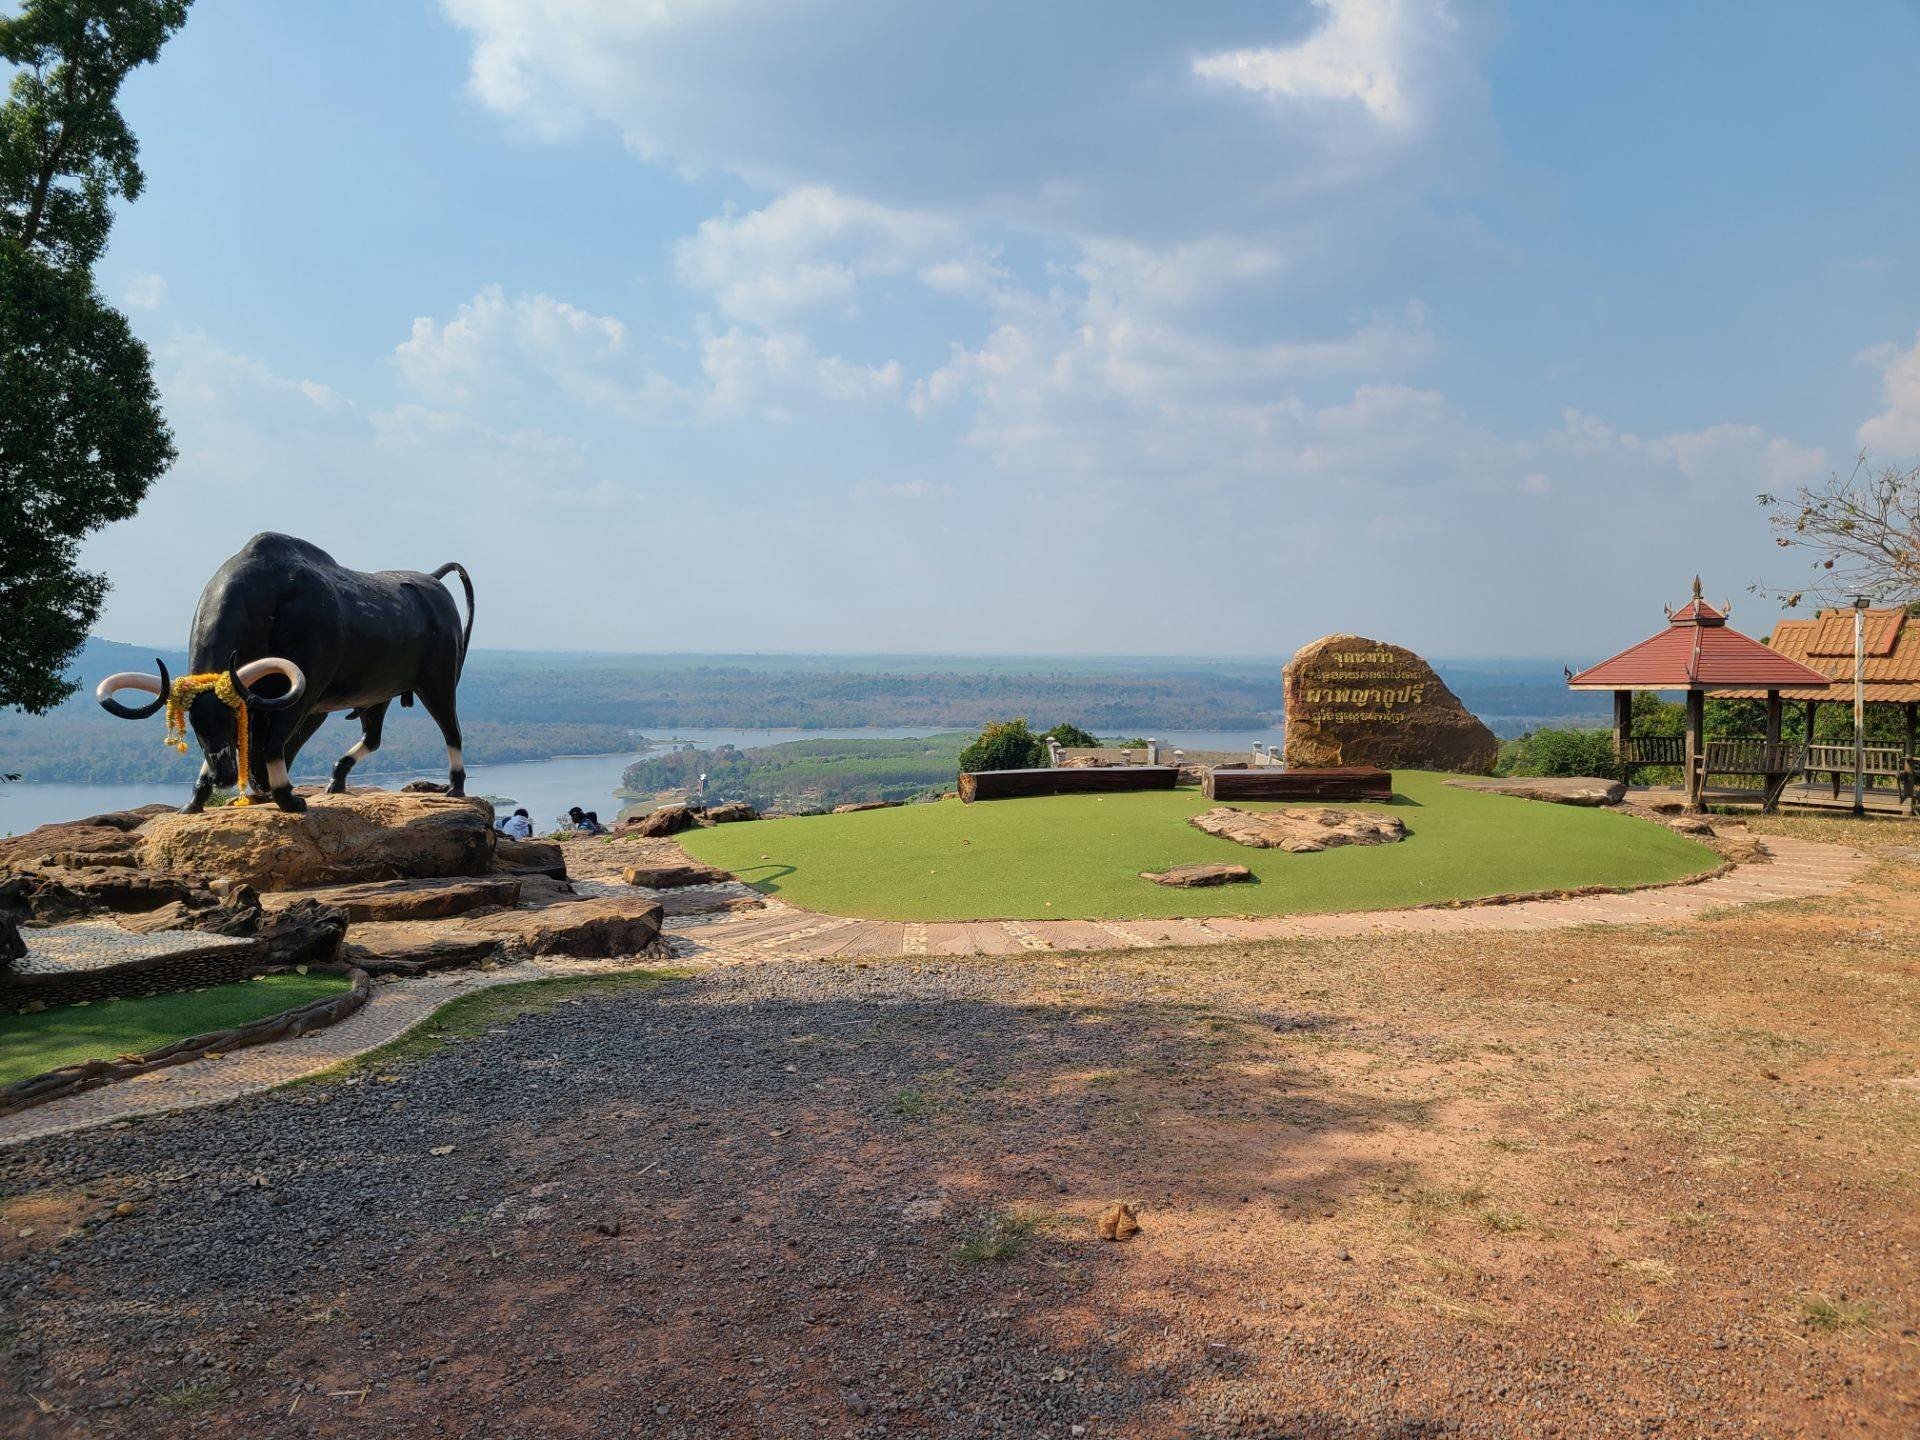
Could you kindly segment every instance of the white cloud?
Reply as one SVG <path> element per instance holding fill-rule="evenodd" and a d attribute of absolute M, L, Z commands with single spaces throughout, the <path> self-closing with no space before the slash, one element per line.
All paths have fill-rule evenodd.
<path fill-rule="evenodd" d="M 773 329 L 811 311 L 831 307 L 851 312 L 861 280 L 924 271 L 929 285 L 964 293 L 979 274 L 991 272 L 991 258 L 971 251 L 961 226 L 949 219 L 920 212 L 899 210 L 816 186 L 789 191 L 758 211 L 741 214 L 731 211 L 704 222 L 675 248 L 677 270 L 684 283 L 710 292 L 728 317 Z"/>
<path fill-rule="evenodd" d="M 488 286 L 461 307 L 454 319 L 440 323 L 427 316 L 414 319 L 409 337 L 395 348 L 395 362 L 405 383 L 418 394 L 445 403 L 465 403 L 520 382 L 529 374 L 542 376 L 581 398 L 613 403 L 623 398 L 608 369 L 627 349 L 627 328 L 615 318 L 594 315 L 546 295 L 522 295 L 509 299 L 499 286 Z"/>
<path fill-rule="evenodd" d="M 1379 125 L 1397 131 L 1411 130 L 1426 119 L 1428 99 L 1421 86 L 1433 58 L 1448 53 L 1459 28 L 1448 6 L 1429 0 L 1313 0 L 1326 18 L 1308 37 L 1293 45 L 1234 49 L 1196 57 L 1191 68 L 1197 76 L 1238 86 L 1276 100 L 1298 103 L 1355 102 Z"/>
<path fill-rule="evenodd" d="M 168 293 L 168 283 L 164 277 L 154 273 L 136 273 L 129 278 L 124 291 L 124 302 L 129 308 L 145 311 L 156 311 L 165 304 Z"/>
<path fill-rule="evenodd" d="M 1888 408 L 1864 422 L 1857 430 L 1856 441 L 1874 458 L 1888 464 L 1904 464 L 1920 457 L 1920 336 L 1911 347 L 1904 350 L 1890 344 L 1877 347 L 1864 357 L 1882 365 L 1882 390 Z"/>
<path fill-rule="evenodd" d="M 897 396 L 902 388 L 904 370 L 896 360 L 880 366 L 866 366 L 819 354 L 805 337 L 794 334 L 757 335 L 735 328 L 705 342 L 701 368 L 707 383 L 706 404 L 717 414 L 755 413 L 766 419 L 785 422 L 807 407 L 820 404 L 868 404 Z"/>

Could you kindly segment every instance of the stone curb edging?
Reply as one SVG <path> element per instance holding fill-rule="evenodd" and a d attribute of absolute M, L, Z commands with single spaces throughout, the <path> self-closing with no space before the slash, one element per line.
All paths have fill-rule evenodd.
<path fill-rule="evenodd" d="M 226 1029 L 188 1037 L 134 1058 L 95 1059 L 64 1066 L 0 1087 L 0 1116 L 135 1076 L 243 1048 L 296 1037 L 338 1023 L 362 1008 L 371 996 L 371 977 L 363 969 L 345 964 L 326 964 L 304 967 L 310 971 L 346 974 L 349 989 Z M 292 973 L 297 967 L 272 966 L 259 970 L 260 975 Z"/>

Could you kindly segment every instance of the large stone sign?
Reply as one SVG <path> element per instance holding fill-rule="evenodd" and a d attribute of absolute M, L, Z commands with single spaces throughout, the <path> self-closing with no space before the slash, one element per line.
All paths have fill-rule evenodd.
<path fill-rule="evenodd" d="M 1283 760 L 1291 768 L 1361 765 L 1484 774 L 1492 769 L 1499 743 L 1491 731 L 1462 705 L 1426 662 L 1405 648 L 1354 635 L 1333 635 L 1300 649 L 1283 671 L 1286 710 Z"/>

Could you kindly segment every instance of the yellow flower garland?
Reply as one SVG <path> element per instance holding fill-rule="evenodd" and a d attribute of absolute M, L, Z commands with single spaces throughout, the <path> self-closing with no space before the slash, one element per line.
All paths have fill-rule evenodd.
<path fill-rule="evenodd" d="M 188 750 L 186 710 L 199 695 L 209 692 L 235 712 L 237 761 L 237 778 L 241 792 L 232 803 L 239 807 L 253 803 L 245 792 L 250 780 L 249 713 L 245 702 L 228 672 L 211 672 L 179 677 L 172 684 L 166 705 L 167 729 L 162 742 L 183 754 Z"/>

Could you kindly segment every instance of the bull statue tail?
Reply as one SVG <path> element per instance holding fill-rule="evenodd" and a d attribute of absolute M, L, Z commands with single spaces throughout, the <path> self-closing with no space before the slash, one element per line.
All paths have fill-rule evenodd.
<path fill-rule="evenodd" d="M 466 613 L 461 655 L 463 661 L 471 639 L 474 616 L 474 590 L 470 577 L 464 567 L 457 562 L 448 562 L 432 572 L 432 579 L 441 580 L 451 573 L 457 573 L 462 583 L 466 604 Z"/>

